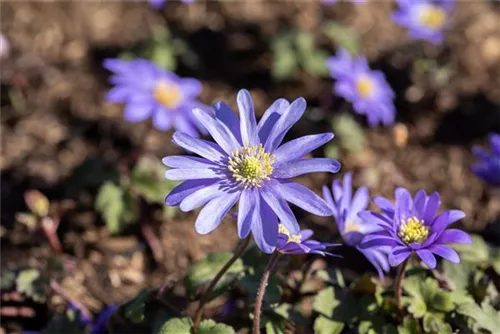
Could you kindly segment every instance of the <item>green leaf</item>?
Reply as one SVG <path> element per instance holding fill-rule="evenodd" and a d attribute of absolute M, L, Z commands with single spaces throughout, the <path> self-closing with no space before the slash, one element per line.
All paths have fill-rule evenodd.
<path fill-rule="evenodd" d="M 299 53 L 303 60 L 304 59 L 313 55 L 316 50 L 315 49 L 315 37 L 313 34 L 305 32 L 298 32 L 295 37 L 295 44 Z"/>
<path fill-rule="evenodd" d="M 483 263 L 488 262 L 489 255 L 489 251 L 488 246 L 485 242 L 481 236 L 473 234 L 471 237 L 473 241 L 473 244 L 454 244 L 453 248 L 459 252 L 461 260 L 464 261 L 475 264 L 479 264 Z"/>
<path fill-rule="evenodd" d="M 324 52 L 320 51 L 316 51 L 316 52 L 312 54 L 308 57 L 302 61 L 304 68 L 307 72 L 313 76 L 324 76 L 328 75 L 329 71 L 326 65 L 326 61 L 329 55 Z"/>
<path fill-rule="evenodd" d="M 22 293 L 31 298 L 35 301 L 40 302 L 44 302 L 46 298 L 47 280 L 43 278 L 38 270 L 34 269 L 26 269 L 19 273 L 16 279 L 16 290 L 20 293 Z"/>
<path fill-rule="evenodd" d="M 443 318 L 438 315 L 434 313 L 426 313 L 423 319 L 423 327 L 425 332 L 428 333 L 450 334 L 452 333 L 452 329 L 450 325 L 444 322 Z"/>
<path fill-rule="evenodd" d="M 405 317 L 402 325 L 398 326 L 398 333 L 401 334 L 419 334 L 419 328 L 418 321 L 415 319 L 411 317 Z"/>
<path fill-rule="evenodd" d="M 290 317 L 290 312 L 292 305 L 284 303 L 279 306 L 274 308 L 270 310 L 265 309 L 262 316 L 261 323 L 263 323 L 267 334 L 286 334 L 286 328 L 287 322 Z"/>
<path fill-rule="evenodd" d="M 217 252 L 215 253 L 211 253 L 205 258 L 196 262 L 190 267 L 186 280 L 186 287 L 191 293 L 195 293 L 197 289 L 211 281 L 234 254 L 227 252 Z M 231 282 L 244 274 L 244 267 L 242 259 L 237 259 L 216 285 L 215 290 L 220 289 L 226 286 Z"/>
<path fill-rule="evenodd" d="M 111 182 L 105 182 L 100 188 L 96 197 L 95 208 L 101 215 L 103 219 L 112 234 L 119 232 L 121 228 L 121 222 L 124 211 L 124 194 L 122 189 L 118 186 Z"/>
<path fill-rule="evenodd" d="M 500 248 L 494 247 L 490 247 L 490 263 L 497 275 L 500 275 Z"/>
<path fill-rule="evenodd" d="M 500 311 L 495 310 L 491 305 L 487 303 L 483 303 L 481 307 L 474 302 L 465 302 L 457 307 L 456 311 L 460 314 L 470 318 L 475 321 L 475 325 L 479 328 L 487 330 L 492 333 L 496 333 L 500 327 Z"/>
<path fill-rule="evenodd" d="M 190 317 L 186 317 L 184 318 L 177 318 L 171 319 L 163 324 L 158 330 L 155 334 L 191 334 L 192 321 Z"/>
<path fill-rule="evenodd" d="M 331 21 L 324 25 L 323 30 L 326 36 L 336 43 L 340 47 L 345 49 L 350 53 L 355 55 L 360 53 L 361 49 L 361 43 L 359 35 L 355 31 L 335 22 Z"/>
<path fill-rule="evenodd" d="M 334 308 L 338 306 L 340 302 L 335 295 L 335 291 L 333 287 L 329 287 L 322 290 L 314 297 L 313 306 L 313 310 L 327 317 L 332 317 Z"/>
<path fill-rule="evenodd" d="M 130 320 L 132 323 L 137 324 L 143 322 L 146 316 L 145 313 L 146 303 L 150 300 L 150 296 L 149 291 L 143 290 L 131 301 L 126 305 L 124 313 L 126 318 Z"/>
<path fill-rule="evenodd" d="M 443 271 L 447 281 L 453 291 L 457 289 L 461 290 L 466 289 L 469 284 L 470 279 L 472 271 L 475 269 L 475 266 L 471 264 L 464 261 L 458 264 L 455 264 L 448 261 L 443 261 Z"/>
<path fill-rule="evenodd" d="M 403 284 L 403 287 L 406 293 L 408 293 L 410 297 L 404 299 L 406 304 L 410 304 L 408 310 L 417 318 L 422 318 L 428 311 L 433 310 L 443 312 L 448 312 L 454 309 L 454 306 L 451 293 L 450 293 L 439 288 L 437 281 L 429 277 L 424 280 L 423 281 L 420 275 L 415 275 L 406 278 Z"/>
<path fill-rule="evenodd" d="M 198 334 L 233 334 L 235 333 L 234 329 L 230 326 L 221 323 L 217 323 L 211 319 L 207 319 L 202 321 L 198 330 Z"/>
<path fill-rule="evenodd" d="M 332 320 L 324 316 L 320 315 L 315 319 L 314 324 L 314 333 L 317 334 L 340 334 L 344 328 L 345 326 L 343 322 L 340 322 Z"/>
<path fill-rule="evenodd" d="M 273 53 L 273 57 L 272 64 L 271 73 L 274 78 L 278 80 L 283 80 L 292 77 L 294 73 L 298 70 L 298 61 L 296 57 L 292 48 L 283 48 L 281 49 L 275 49 Z"/>
<path fill-rule="evenodd" d="M 345 113 L 340 115 L 333 118 L 332 123 L 332 128 L 334 132 L 340 140 L 340 144 L 343 149 L 353 154 L 359 154 L 365 149 L 366 145 L 366 138 L 364 132 L 362 128 L 356 121 L 352 115 L 347 113 Z"/>

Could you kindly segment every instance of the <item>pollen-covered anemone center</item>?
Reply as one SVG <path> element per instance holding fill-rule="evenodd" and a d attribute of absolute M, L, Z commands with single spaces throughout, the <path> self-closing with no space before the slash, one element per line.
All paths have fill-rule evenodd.
<path fill-rule="evenodd" d="M 177 84 L 165 81 L 159 81 L 156 85 L 153 92 L 154 97 L 157 102 L 170 109 L 174 109 L 179 106 L 183 98 L 182 91 Z"/>
<path fill-rule="evenodd" d="M 364 75 L 359 77 L 356 81 L 356 89 L 359 95 L 364 98 L 367 98 L 371 96 L 373 91 L 374 85 L 373 80 L 367 76 L 365 75 Z"/>
<path fill-rule="evenodd" d="M 420 13 L 419 18 L 420 23 L 425 26 L 431 29 L 436 30 L 441 28 L 444 24 L 446 20 L 446 13 L 444 9 L 436 5 L 428 4 L 423 7 Z"/>
<path fill-rule="evenodd" d="M 279 233 L 285 234 L 288 238 L 287 243 L 292 242 L 299 244 L 301 241 L 301 235 L 299 234 L 293 235 L 281 224 L 279 224 Z"/>
<path fill-rule="evenodd" d="M 423 220 L 419 220 L 415 217 L 411 217 L 405 221 L 403 220 L 400 227 L 398 235 L 402 241 L 406 244 L 415 243 L 423 243 L 428 238 L 429 232 L 429 227 L 425 226 Z"/>
<path fill-rule="evenodd" d="M 265 180 L 268 180 L 273 170 L 274 156 L 266 152 L 262 146 L 262 144 L 258 144 L 250 147 L 244 146 L 241 150 L 232 152 L 229 158 L 229 162 L 228 169 L 236 180 L 244 184 L 245 188 L 250 187 L 260 187 Z"/>

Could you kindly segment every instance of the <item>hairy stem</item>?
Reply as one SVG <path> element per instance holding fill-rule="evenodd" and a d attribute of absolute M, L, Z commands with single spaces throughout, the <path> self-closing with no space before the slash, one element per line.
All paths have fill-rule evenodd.
<path fill-rule="evenodd" d="M 411 256 L 408 257 L 408 258 L 401 263 L 398 269 L 398 271 L 395 284 L 395 290 L 394 290 L 397 309 L 400 310 L 402 309 L 402 300 L 401 302 L 402 296 L 402 285 L 405 273 L 405 270 L 408 262 Z"/>
<path fill-rule="evenodd" d="M 260 318 L 262 305 L 269 278 L 272 271 L 278 259 L 281 254 L 278 252 L 274 252 L 271 256 L 263 275 L 259 287 L 255 304 L 254 311 L 253 334 L 260 334 Z"/>
<path fill-rule="evenodd" d="M 221 269 L 205 289 L 200 299 L 199 304 L 194 317 L 192 331 L 193 329 L 193 333 L 197 333 L 198 328 L 200 324 L 203 313 L 204 307 L 209 298 L 212 291 L 216 285 L 226 272 L 232 265 L 243 253 L 247 247 L 250 241 L 250 237 L 248 237 L 243 240 L 239 244 L 233 255 L 225 265 Z"/>

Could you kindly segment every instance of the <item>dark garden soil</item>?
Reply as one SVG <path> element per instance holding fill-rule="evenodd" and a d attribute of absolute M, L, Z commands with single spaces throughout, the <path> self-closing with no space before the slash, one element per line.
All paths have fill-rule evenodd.
<path fill-rule="evenodd" d="M 341 156 L 342 170 L 356 172 L 355 183 L 368 185 L 372 193 L 391 197 L 396 186 L 440 192 L 445 207 L 461 209 L 468 214 L 463 223 L 468 231 L 483 231 L 493 239 L 486 225 L 500 218 L 500 199 L 469 171 L 472 145 L 485 143 L 487 134 L 500 129 L 500 5 L 485 1 L 461 1 L 455 10 L 450 30 L 441 46 L 408 41 L 404 31 L 388 20 L 393 4 L 381 1 L 358 6 L 346 3 L 327 8 L 311 2 L 246 1 L 221 3 L 200 1 L 190 6 L 170 2 L 164 16 L 144 3 L 104 3 L 81 1 L 43 3 L 1 1 L 1 30 L 11 43 L 12 53 L 1 65 L 1 222 L 1 270 L 18 270 L 31 266 L 48 271 L 54 254 L 41 234 L 29 234 L 24 226 L 15 223 L 15 214 L 26 210 L 22 194 L 29 189 L 39 189 L 53 201 L 70 201 L 59 230 L 69 266 L 74 268 L 66 277 L 53 277 L 73 299 L 78 300 L 95 313 L 109 303 L 120 303 L 132 297 L 141 289 L 172 285 L 181 280 L 190 262 L 204 257 L 208 252 L 232 250 L 237 242 L 234 224 L 229 220 L 209 236 L 198 236 L 194 230 L 194 214 L 180 215 L 174 220 L 153 226 L 163 245 L 164 255 L 162 263 L 155 263 L 138 227 L 131 227 L 123 235 L 111 236 L 93 208 L 96 191 L 106 178 L 108 168 L 139 152 L 147 152 L 160 157 L 181 151 L 170 143 L 172 133 L 152 130 L 149 124 L 129 124 L 122 118 L 122 106 L 104 103 L 107 73 L 101 66 L 102 60 L 150 40 L 155 26 L 166 24 L 174 34 L 186 40 L 199 59 L 197 70 L 181 64 L 177 73 L 202 79 L 205 88 L 200 99 L 207 104 L 222 100 L 235 107 L 235 93 L 241 88 L 249 88 L 260 113 L 277 97 L 292 99 L 304 95 L 313 111 L 292 130 L 292 136 L 330 130 L 329 120 L 334 113 L 349 111 L 349 105 L 331 95 L 332 81 L 300 73 L 290 80 L 278 84 L 270 74 L 271 56 L 268 42 L 271 37 L 292 27 L 314 32 L 321 19 L 336 19 L 361 33 L 364 53 L 375 67 L 383 70 L 397 95 L 398 125 L 394 130 L 364 128 L 369 144 L 362 154 Z M 42 305 L 2 292 L 2 324 L 10 333 L 22 324 L 29 329 L 40 329 L 53 311 L 64 309 L 64 301 L 56 295 Z M 337 236 L 332 219 L 304 216 L 302 220 L 306 226 L 321 232 L 321 239 L 330 240 Z M 300 180 L 318 190 L 333 179 L 319 173 Z M 354 257 L 355 261 L 338 261 L 339 265 L 357 271 L 366 266 L 361 258 Z M 424 59 L 435 59 L 422 71 L 416 63 Z M 336 46 L 318 36 L 318 40 L 333 52 Z"/>

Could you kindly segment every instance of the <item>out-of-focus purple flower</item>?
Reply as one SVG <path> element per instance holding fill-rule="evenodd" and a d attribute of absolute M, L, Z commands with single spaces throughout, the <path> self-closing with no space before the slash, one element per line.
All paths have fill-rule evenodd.
<path fill-rule="evenodd" d="M 198 80 L 191 78 L 180 78 L 173 73 L 162 69 L 152 62 L 142 59 L 127 61 L 116 59 L 105 59 L 103 66 L 114 73 L 108 81 L 115 86 L 107 93 L 106 100 L 112 103 L 125 103 L 124 117 L 128 121 L 133 123 L 143 121 L 151 117 L 154 126 L 160 130 L 168 130 L 173 128 L 193 136 L 198 136 L 198 131 L 204 132 L 203 128 L 199 123 L 193 113 L 193 108 L 200 108 L 208 112 L 212 112 L 209 107 L 196 100 L 202 89 L 202 85 Z"/>
<path fill-rule="evenodd" d="M 361 187 L 352 195 L 352 173 L 347 173 L 344 178 L 342 183 L 337 180 L 333 181 L 331 193 L 327 186 L 323 186 L 323 195 L 332 210 L 339 232 L 344 240 L 349 246 L 354 247 L 363 254 L 376 269 L 380 277 L 383 277 L 385 272 L 389 271 L 389 265 L 387 255 L 390 251 L 390 247 L 386 246 L 378 248 L 363 249 L 358 246 L 365 235 L 382 229 L 377 224 L 363 221 L 358 217 L 358 213 L 367 209 L 370 198 L 367 187 Z"/>
<path fill-rule="evenodd" d="M 440 205 L 440 195 L 436 192 L 428 196 L 424 190 L 419 190 L 413 200 L 408 190 L 399 187 L 395 192 L 395 201 L 394 206 L 387 198 L 377 197 L 373 199 L 376 205 L 381 209 L 382 213 L 378 213 L 370 211 L 363 211 L 359 213 L 360 218 L 366 221 L 378 224 L 383 230 L 371 233 L 364 238 L 360 246 L 366 249 L 374 247 L 387 246 L 392 247 L 389 256 L 389 264 L 396 267 L 405 260 L 414 252 L 431 269 L 436 267 L 436 254 L 454 263 L 459 263 L 460 259 L 457 253 L 445 244 L 451 243 L 462 244 L 472 243 L 470 236 L 466 233 L 457 229 L 446 229 L 449 225 L 463 218 L 465 214 L 459 210 L 446 210 L 437 216 L 437 212 Z"/>
<path fill-rule="evenodd" d="M 475 174 L 486 182 L 494 186 L 500 186 L 500 134 L 490 134 L 489 139 L 490 148 L 491 152 L 489 152 L 480 147 L 474 147 L 473 150 L 474 155 L 481 161 L 475 163 L 471 166 L 472 170 Z"/>
<path fill-rule="evenodd" d="M 180 205 L 180 210 L 187 212 L 203 206 L 194 225 L 198 233 L 205 234 L 212 232 L 221 222 L 223 218 L 235 204 L 239 201 L 237 225 L 239 238 L 246 238 L 251 231 L 259 248 L 266 253 L 273 253 L 278 237 L 278 218 L 285 227 L 294 234 L 301 232 L 298 223 L 287 202 L 294 204 L 307 211 L 320 216 L 329 216 L 332 212 L 324 200 L 306 187 L 291 181 L 290 178 L 313 172 L 325 172 L 336 173 L 340 167 L 339 161 L 323 158 L 301 158 L 306 154 L 333 139 L 333 133 L 303 136 L 281 145 L 286 134 L 305 112 L 307 102 L 301 97 L 291 103 L 283 99 L 275 100 L 257 124 L 253 102 L 248 90 L 241 90 L 236 97 L 240 118 L 223 101 L 214 105 L 215 117 L 196 109 L 194 114 L 214 139 L 216 143 L 194 138 L 181 132 L 175 132 L 172 142 L 202 157 L 184 156 L 168 156 L 163 159 L 164 164 L 173 169 L 167 171 L 165 177 L 171 180 L 187 180 L 174 189 L 166 198 L 166 204 L 173 206 Z"/>
<path fill-rule="evenodd" d="M 166 4 L 167 0 L 148 0 L 149 4 L 155 9 L 161 9 Z M 181 0 L 182 3 L 189 4 L 190 4 L 197 0 Z"/>
<path fill-rule="evenodd" d="M 10 45 L 6 37 L 1 33 L 0 34 L 0 59 L 3 59 L 8 57 L 10 53 Z"/>
<path fill-rule="evenodd" d="M 392 14 L 393 20 L 398 24 L 407 28 L 409 37 L 413 39 L 423 39 L 435 44 L 441 43 L 443 36 L 443 31 L 448 21 L 449 16 L 453 8 L 454 0 L 443 0 L 439 1 L 433 0 L 421 0 L 417 1 L 409 0 L 398 0 L 399 9 Z"/>
<path fill-rule="evenodd" d="M 335 57 L 330 57 L 327 61 L 327 66 L 336 82 L 334 86 L 334 90 L 337 94 L 353 104 L 353 108 L 357 113 L 366 115 L 368 122 L 371 126 L 375 126 L 379 123 L 386 125 L 392 125 L 395 120 L 394 94 L 387 82 L 384 75 L 381 71 L 374 71 L 370 69 L 366 59 L 362 57 L 353 58 L 346 49 L 339 49 Z"/>
<path fill-rule="evenodd" d="M 338 244 L 326 243 L 310 239 L 313 234 L 313 231 L 308 229 L 302 230 L 296 234 L 291 234 L 283 224 L 279 224 L 279 228 L 278 241 L 276 246 L 276 250 L 284 254 L 316 254 L 334 256 L 338 256 L 324 250 L 329 247 L 338 246 Z"/>
<path fill-rule="evenodd" d="M 329 5 L 337 3 L 342 0 L 322 0 L 323 3 Z M 368 1 L 366 0 L 345 0 L 352 3 L 359 4 L 365 3 Z"/>

